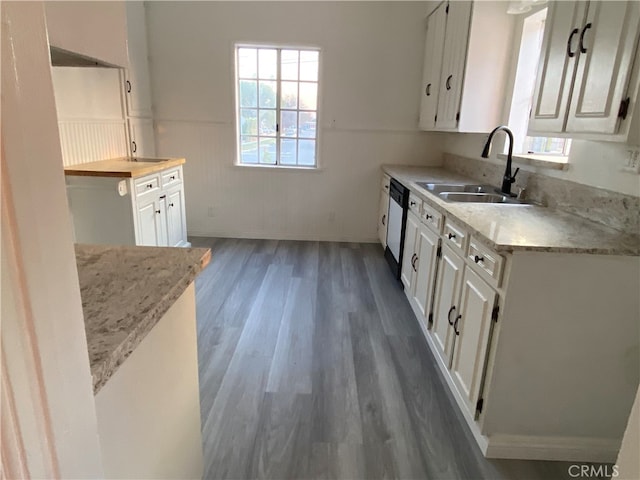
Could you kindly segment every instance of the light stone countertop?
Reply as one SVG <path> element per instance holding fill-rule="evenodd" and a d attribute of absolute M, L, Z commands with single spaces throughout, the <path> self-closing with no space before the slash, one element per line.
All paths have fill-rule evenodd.
<path fill-rule="evenodd" d="M 146 175 L 184 164 L 187 161 L 183 158 L 168 158 L 158 162 L 142 157 L 120 157 L 109 159 L 96 161 L 82 164 L 65 167 L 64 171 L 66 176 L 85 176 L 135 178 Z"/>
<path fill-rule="evenodd" d="M 536 205 L 515 205 L 447 202 L 419 186 L 415 182 L 477 184 L 481 182 L 438 167 L 416 167 L 389 165 L 383 165 L 383 171 L 404 185 L 434 208 L 467 229 L 482 242 L 499 252 L 534 251 L 632 256 L 640 256 L 640 237 L 624 233 L 570 214 Z"/>
<path fill-rule="evenodd" d="M 131 353 L 210 261 L 211 251 L 205 248 L 183 248 L 91 245 L 77 244 L 75 249 L 94 392 L 95 395 Z"/>

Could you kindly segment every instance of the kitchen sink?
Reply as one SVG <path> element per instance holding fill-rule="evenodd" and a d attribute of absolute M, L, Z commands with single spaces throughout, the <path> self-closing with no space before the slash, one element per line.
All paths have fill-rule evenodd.
<path fill-rule="evenodd" d="M 485 193 L 494 193 L 497 188 L 491 185 L 469 184 L 446 184 L 432 183 L 418 182 L 417 184 L 422 187 L 435 194 L 438 194 L 442 192 L 462 192 Z"/>
<path fill-rule="evenodd" d="M 136 158 L 132 158 L 128 161 L 136 162 L 153 163 L 165 162 L 169 160 L 168 158 L 144 158 L 134 157 Z"/>
<path fill-rule="evenodd" d="M 506 204 L 519 205 L 523 205 L 524 203 L 518 199 L 501 194 L 495 193 L 455 192 L 447 191 L 439 193 L 440 198 L 446 201 L 453 202 L 482 203 Z"/>

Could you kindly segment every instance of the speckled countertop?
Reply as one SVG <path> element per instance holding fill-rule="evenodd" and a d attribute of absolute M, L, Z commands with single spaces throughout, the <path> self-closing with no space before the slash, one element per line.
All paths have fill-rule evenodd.
<path fill-rule="evenodd" d="M 428 167 L 412 167 L 385 165 L 383 169 L 385 173 L 398 180 L 430 205 L 467 229 L 484 243 L 495 250 L 504 252 L 525 251 L 537 251 L 635 256 L 640 255 L 640 237 L 624 233 L 564 212 L 535 205 L 512 205 L 447 202 L 417 185 L 417 182 L 478 184 L 477 180 L 440 168 Z"/>
<path fill-rule="evenodd" d="M 211 251 L 205 248 L 183 248 L 87 245 L 77 244 L 75 249 L 93 384 L 95 395 L 185 290 L 188 286 L 210 261 Z"/>

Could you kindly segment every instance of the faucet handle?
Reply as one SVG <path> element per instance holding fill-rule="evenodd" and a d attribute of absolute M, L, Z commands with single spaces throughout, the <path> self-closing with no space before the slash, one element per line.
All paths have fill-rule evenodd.
<path fill-rule="evenodd" d="M 512 183 L 515 182 L 516 175 L 517 175 L 519 171 L 519 167 L 517 167 L 511 178 L 511 181 Z"/>

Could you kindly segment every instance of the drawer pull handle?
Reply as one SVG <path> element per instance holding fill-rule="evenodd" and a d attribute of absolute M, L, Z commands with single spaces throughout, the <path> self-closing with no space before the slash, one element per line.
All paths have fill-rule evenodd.
<path fill-rule="evenodd" d="M 427 214 L 425 214 L 425 219 L 428 220 L 433 218 L 433 215 Z"/>
<path fill-rule="evenodd" d="M 567 44 L 567 54 L 570 58 L 574 57 L 576 52 L 575 51 L 571 51 L 571 47 L 573 38 L 579 31 L 579 29 L 578 28 L 574 28 L 571 33 L 568 39 Z"/>
<path fill-rule="evenodd" d="M 175 177 L 177 176 L 173 175 L 169 177 L 170 180 L 174 180 L 177 178 Z"/>
<path fill-rule="evenodd" d="M 581 53 L 587 53 L 587 50 L 585 46 L 584 48 L 584 38 L 586 31 L 592 27 L 592 23 L 587 23 L 583 29 L 582 29 L 580 37 L 579 46 Z"/>
<path fill-rule="evenodd" d="M 450 240 L 457 237 L 456 236 L 456 235 L 452 233 L 449 233 L 448 235 L 448 239 L 450 239 Z"/>
<path fill-rule="evenodd" d="M 171 203 L 170 202 L 169 207 L 173 207 L 174 205 L 175 204 Z"/>
<path fill-rule="evenodd" d="M 480 262 L 484 262 L 484 257 L 481 257 L 477 255 L 474 256 L 474 261 L 477 265 Z"/>
<path fill-rule="evenodd" d="M 385 224 L 386 220 L 386 215 L 385 213 L 382 217 L 382 222 L 381 220 L 382 225 L 387 225 Z"/>
<path fill-rule="evenodd" d="M 162 199 L 165 199 L 166 197 L 166 195 L 163 195 L 158 198 Z"/>
<path fill-rule="evenodd" d="M 131 87 L 131 82 L 128 80 L 126 80 L 126 89 L 127 93 L 131 93 L 132 88 Z"/>
<path fill-rule="evenodd" d="M 428 84 L 427 85 L 425 91 L 426 96 L 430 96 L 431 95 L 430 91 L 431 87 L 431 83 L 430 83 Z"/>
<path fill-rule="evenodd" d="M 461 318 L 461 315 L 458 315 L 455 320 L 453 324 L 455 334 L 458 336 L 460 335 L 460 331 L 457 329 L 458 323 Z"/>
<path fill-rule="evenodd" d="M 389 189 L 389 185 L 387 184 L 385 184 L 384 187 L 385 190 L 388 190 Z"/>
<path fill-rule="evenodd" d="M 132 153 L 136 153 L 137 151 L 137 145 L 135 141 L 132 141 Z"/>
<path fill-rule="evenodd" d="M 146 184 L 146 188 L 149 189 L 153 188 L 153 184 Z"/>
<path fill-rule="evenodd" d="M 410 204 L 410 206 L 415 206 L 416 204 L 416 202 L 415 201 L 411 201 Z"/>
<path fill-rule="evenodd" d="M 161 212 L 161 210 L 155 210 L 156 215 L 157 214 L 160 214 Z"/>
<path fill-rule="evenodd" d="M 450 83 L 452 79 L 453 75 L 449 75 L 446 80 L 445 85 L 447 90 L 450 90 L 451 88 L 451 83 Z"/>
<path fill-rule="evenodd" d="M 412 259 L 411 264 L 414 271 L 417 272 L 417 270 L 415 264 L 415 263 L 418 259 L 417 255 L 415 253 L 412 255 Z"/>
<path fill-rule="evenodd" d="M 453 325 L 453 321 L 451 319 L 451 314 L 456 308 L 454 304 L 450 309 L 447 316 L 448 320 L 448 323 L 451 325 Z"/>

